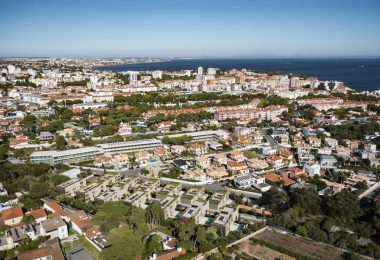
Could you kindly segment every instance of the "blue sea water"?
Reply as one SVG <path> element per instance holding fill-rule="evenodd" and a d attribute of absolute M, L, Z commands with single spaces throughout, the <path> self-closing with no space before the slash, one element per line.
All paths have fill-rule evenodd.
<path fill-rule="evenodd" d="M 279 59 L 177 59 L 163 62 L 149 63 L 112 65 L 99 67 L 96 69 L 117 72 L 131 70 L 139 71 L 156 70 L 173 71 L 185 69 L 190 69 L 194 70 L 201 66 L 205 68 L 211 67 L 223 69 L 248 69 L 260 71 L 275 71 L 314 76 L 322 80 L 335 80 L 344 82 L 349 87 L 358 90 L 367 90 L 371 91 L 380 89 L 380 59 L 368 59 L 360 58 L 350 59 L 346 58 L 338 59 L 300 59 L 290 58 L 288 59 L 283 58 Z"/>

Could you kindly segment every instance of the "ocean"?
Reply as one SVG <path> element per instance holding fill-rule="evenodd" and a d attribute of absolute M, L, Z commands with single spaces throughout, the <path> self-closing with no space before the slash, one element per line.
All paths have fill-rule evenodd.
<path fill-rule="evenodd" d="M 371 91 L 380 89 L 380 59 L 375 58 L 371 59 L 358 58 L 352 59 L 345 58 L 339 59 L 305 59 L 297 58 L 287 59 L 284 58 L 280 59 L 178 59 L 162 62 L 134 64 L 123 64 L 97 67 L 96 69 L 116 72 L 132 70 L 137 71 L 151 71 L 155 70 L 172 71 L 187 69 L 195 70 L 200 66 L 205 69 L 209 67 L 224 69 L 247 69 L 261 71 L 271 71 L 284 72 L 303 75 L 314 76 L 321 80 L 335 80 L 344 82 L 349 87 L 359 91 Z"/>

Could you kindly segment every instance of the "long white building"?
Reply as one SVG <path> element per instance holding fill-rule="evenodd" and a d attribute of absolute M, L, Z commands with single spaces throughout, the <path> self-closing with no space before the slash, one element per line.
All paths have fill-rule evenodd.
<path fill-rule="evenodd" d="M 162 146 L 162 142 L 160 140 L 154 139 L 144 139 L 146 140 L 141 140 L 124 142 L 120 142 L 101 144 L 97 146 L 102 149 L 105 153 L 127 152 L 133 152 L 143 150 L 147 150 Z"/>
<path fill-rule="evenodd" d="M 36 151 L 31 154 L 30 157 L 31 162 L 36 163 L 40 163 L 40 162 L 52 164 L 60 163 L 64 163 L 89 159 L 93 159 L 96 155 L 100 155 L 104 153 L 102 149 L 97 147 L 86 147 L 84 148 L 73 149 L 62 151 Z"/>

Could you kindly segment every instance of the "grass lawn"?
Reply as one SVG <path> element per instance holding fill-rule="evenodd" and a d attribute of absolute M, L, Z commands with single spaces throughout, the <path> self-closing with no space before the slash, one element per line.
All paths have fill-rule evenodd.
<path fill-rule="evenodd" d="M 100 253 L 89 241 L 88 242 L 84 236 L 80 236 L 79 239 L 71 243 L 70 242 L 68 243 L 63 244 L 63 250 L 65 251 L 75 246 L 82 246 L 87 252 L 93 256 L 95 260 L 97 260 L 101 259 L 100 257 Z"/>
<path fill-rule="evenodd" d="M 108 241 L 112 244 L 110 247 L 103 250 L 101 254 L 103 259 L 133 259 L 137 256 L 141 256 L 144 249 L 143 236 L 140 232 L 136 232 L 126 227 L 116 228 L 111 231 L 108 237 Z"/>

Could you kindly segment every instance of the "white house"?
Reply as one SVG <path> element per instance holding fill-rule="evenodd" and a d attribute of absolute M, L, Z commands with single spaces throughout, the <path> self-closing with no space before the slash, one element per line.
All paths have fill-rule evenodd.
<path fill-rule="evenodd" d="M 310 162 L 309 162 L 304 165 L 304 169 L 305 173 L 306 173 L 310 176 L 312 177 L 316 175 L 320 175 L 320 171 L 321 167 L 318 163 Z"/>

